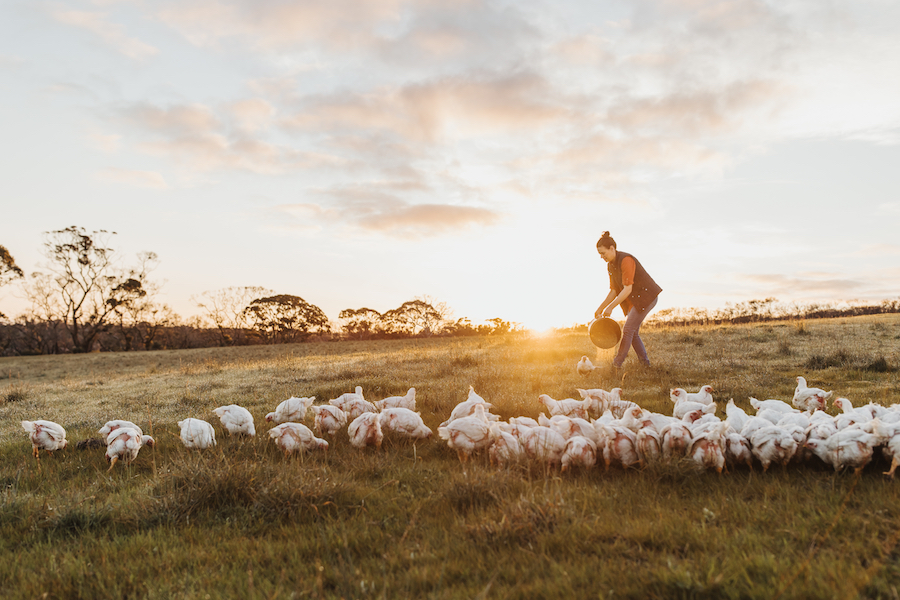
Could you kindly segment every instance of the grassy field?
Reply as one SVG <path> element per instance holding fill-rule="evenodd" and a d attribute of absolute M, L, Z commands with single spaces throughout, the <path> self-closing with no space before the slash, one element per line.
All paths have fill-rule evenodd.
<path fill-rule="evenodd" d="M 268 438 L 264 415 L 289 396 L 316 396 L 321 403 L 361 384 L 370 401 L 415 387 L 424 422 L 435 429 L 473 385 L 501 416 L 538 415 L 541 392 L 556 398 L 577 397 L 576 387 L 623 387 L 625 398 L 670 415 L 669 387 L 715 386 L 721 409 L 729 397 L 749 411 L 748 397 L 790 399 L 797 374 L 856 403 L 900 403 L 900 316 L 883 316 L 745 326 L 646 330 L 643 335 L 655 366 L 642 370 L 630 358 L 622 375 L 579 377 L 573 367 L 584 353 L 597 363 L 611 356 L 592 347 L 586 335 L 361 342 L 0 359 L 0 598 L 900 598 L 900 482 L 884 478 L 885 461 L 873 462 L 859 475 L 835 473 L 819 464 L 716 473 L 699 472 L 682 463 L 654 465 L 645 469 L 562 473 L 526 465 L 497 470 L 482 457 L 464 468 L 439 438 L 417 443 L 389 438 L 380 452 L 354 450 L 343 433 L 333 438 L 329 452 L 285 458 Z M 155 449 L 144 448 L 135 462 L 107 473 L 102 449 L 74 449 L 112 417 L 134 420 L 159 441 Z M 19 421 L 39 418 L 58 421 L 68 430 L 69 449 L 35 460 Z M 226 438 L 211 410 L 229 402 L 246 406 L 256 417 L 258 436 L 248 440 Z M 182 448 L 175 422 L 186 417 L 204 418 L 216 426 L 219 446 L 202 454 Z"/>

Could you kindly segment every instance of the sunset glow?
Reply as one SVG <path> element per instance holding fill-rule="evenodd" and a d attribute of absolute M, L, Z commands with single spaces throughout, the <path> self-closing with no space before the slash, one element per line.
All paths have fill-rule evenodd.
<path fill-rule="evenodd" d="M 607 292 L 606 266 L 593 247 L 602 230 L 610 230 L 622 250 L 636 254 L 663 289 L 658 307 L 711 307 L 770 296 L 786 302 L 887 299 L 899 296 L 900 154 L 900 4 L 873 1 L 783 2 L 696 0 L 435 3 L 400 0 L 295 1 L 207 0 L 38 3 L 14 0 L 0 9 L 0 67 L 4 213 L 0 223 L 0 241 L 28 274 L 40 267 L 42 232 L 74 225 L 116 231 L 115 246 L 126 257 L 147 249 L 160 255 L 161 300 L 185 317 L 199 312 L 190 298 L 206 290 L 253 285 L 303 297 L 335 320 L 344 308 L 390 309 L 421 295 L 435 298 L 475 323 L 497 317 L 540 331 L 589 321 Z M 29 306 L 20 290 L 8 285 L 0 291 L 1 311 L 13 317 Z"/>

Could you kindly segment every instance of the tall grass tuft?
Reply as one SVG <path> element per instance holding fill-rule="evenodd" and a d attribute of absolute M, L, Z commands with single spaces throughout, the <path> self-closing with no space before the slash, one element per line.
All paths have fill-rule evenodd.
<path fill-rule="evenodd" d="M 843 368 L 852 367 L 858 363 L 858 359 L 846 351 L 842 349 L 828 355 L 816 354 L 812 355 L 805 363 L 806 368 L 816 370 L 822 370 L 833 367 L 838 368 Z"/>
<path fill-rule="evenodd" d="M 882 373 L 895 372 L 896 368 L 889 364 L 887 360 L 884 356 L 881 356 L 876 358 L 863 367 L 863 370 L 871 372 Z"/>
<path fill-rule="evenodd" d="M 285 464 L 274 463 L 270 460 L 244 456 L 239 460 L 221 457 L 189 457 L 176 460 L 169 472 L 163 475 L 153 491 L 153 501 L 144 506 L 144 518 L 148 523 L 177 524 L 199 519 L 207 520 L 250 519 L 271 523 L 290 521 L 305 522 L 328 516 L 334 517 L 352 510 L 360 504 L 360 495 L 355 487 L 311 475 L 304 470 L 298 458 L 286 459 Z"/>
<path fill-rule="evenodd" d="M 2 397 L 4 403 L 15 403 L 24 401 L 29 397 L 30 391 L 26 385 L 18 384 L 14 384 L 8 388 L 6 392 Z"/>

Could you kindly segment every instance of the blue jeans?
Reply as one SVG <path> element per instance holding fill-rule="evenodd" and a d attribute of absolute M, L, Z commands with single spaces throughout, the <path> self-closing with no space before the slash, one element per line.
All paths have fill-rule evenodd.
<path fill-rule="evenodd" d="M 644 366 L 649 366 L 650 362 L 644 345 L 639 335 L 639 330 L 642 323 L 645 318 L 656 305 L 658 299 L 654 299 L 643 313 L 634 307 L 629 311 L 624 325 L 617 355 L 613 361 L 613 366 L 618 367 L 622 366 L 628 353 L 629 348 L 633 348 L 638 358 Z"/>

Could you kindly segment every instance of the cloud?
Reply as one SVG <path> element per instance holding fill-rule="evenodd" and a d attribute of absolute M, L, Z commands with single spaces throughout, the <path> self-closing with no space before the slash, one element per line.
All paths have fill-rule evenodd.
<path fill-rule="evenodd" d="M 120 142 L 122 136 L 117 134 L 104 134 L 93 132 L 88 134 L 88 138 L 93 146 L 107 153 L 112 153 L 118 150 Z"/>
<path fill-rule="evenodd" d="M 195 45 L 217 47 L 228 41 L 240 40 L 251 48 L 267 51 L 303 47 L 312 43 L 323 44 L 332 48 L 345 49 L 370 44 L 379 24 L 389 24 L 402 18 L 401 7 L 406 3 L 399 0 L 332 0 L 328 2 L 313 0 L 238 0 L 226 3 L 215 0 L 181 0 L 176 3 L 169 3 L 157 12 L 158 18 L 179 32 Z"/>
<path fill-rule="evenodd" d="M 565 117 L 567 111 L 555 101 L 556 93 L 538 74 L 524 72 L 510 75 L 492 76 L 484 74 L 444 78 L 436 81 L 380 89 L 369 93 L 328 95 L 311 98 L 292 116 L 283 121 L 288 128 L 305 131 L 328 130 L 381 130 L 416 142 L 433 142 L 441 140 L 455 140 L 496 135 L 526 135 Z"/>
<path fill-rule="evenodd" d="M 0 68 L 15 68 L 24 65 L 25 61 L 21 57 L 2 54 L 0 54 Z"/>
<path fill-rule="evenodd" d="M 98 171 L 96 174 L 98 180 L 122 184 L 131 186 L 158 189 L 168 189 L 168 185 L 162 175 L 156 172 L 136 170 L 130 170 L 118 168 L 109 168 Z"/>
<path fill-rule="evenodd" d="M 884 257 L 900 255 L 900 245 L 883 243 L 879 244 L 868 244 L 863 246 L 852 254 L 855 256 L 872 257 Z"/>
<path fill-rule="evenodd" d="M 629 98 L 620 100 L 608 112 L 607 119 L 609 124 L 632 135 L 640 135 L 647 132 L 662 132 L 674 136 L 704 137 L 717 135 L 741 129 L 746 114 L 757 112 L 771 103 L 778 104 L 784 97 L 785 87 L 773 81 L 761 80 L 733 82 L 720 88 L 690 91 L 679 90 L 652 98 Z"/>
<path fill-rule="evenodd" d="M 586 66 L 608 66 L 615 63 L 616 59 L 611 42 L 598 35 L 590 34 L 580 34 L 575 36 L 565 37 L 551 45 L 550 51 L 568 64 Z"/>
<path fill-rule="evenodd" d="M 729 163 L 727 155 L 689 139 L 658 137 L 616 137 L 600 134 L 576 141 L 570 146 L 556 155 L 553 160 L 558 166 L 586 165 L 600 171 L 609 170 L 611 178 L 624 177 L 623 170 L 643 167 L 667 170 L 709 168 L 720 169 Z M 626 181 L 633 181 L 629 176 Z"/>
<path fill-rule="evenodd" d="M 398 230 L 421 231 L 422 234 L 452 231 L 472 226 L 483 226 L 492 225 L 499 221 L 500 217 L 498 213 L 484 208 L 476 207 L 435 204 L 398 206 L 360 219 L 360 225 L 364 228 L 384 232 Z"/>
<path fill-rule="evenodd" d="M 238 169 L 266 175 L 280 174 L 301 169 L 328 168 L 344 166 L 346 161 L 341 157 L 318 151 L 309 151 L 271 142 L 259 136 L 266 127 L 275 109 L 262 99 L 250 99 L 226 104 L 221 110 L 222 118 L 210 107 L 199 104 L 160 107 L 146 102 L 119 109 L 121 117 L 140 132 L 152 136 L 134 144 L 137 148 L 151 154 L 167 157 L 195 171 L 211 171 L 223 169 Z"/>
<path fill-rule="evenodd" d="M 411 2 L 406 5 L 407 16 L 395 27 L 378 37 L 374 50 L 386 65 L 408 69 L 425 68 L 430 74 L 457 73 L 478 68 L 505 72 L 519 70 L 527 63 L 527 57 L 535 56 L 542 41 L 540 31 L 528 21 L 527 13 L 514 4 L 506 5 L 478 0 L 466 2 Z"/>
<path fill-rule="evenodd" d="M 747 274 L 738 277 L 754 284 L 767 296 L 779 296 L 795 298 L 836 298 L 845 297 L 849 294 L 857 295 L 866 290 L 868 283 L 864 281 L 837 277 L 833 274 L 814 273 L 789 276 L 781 274 Z"/>
<path fill-rule="evenodd" d="M 229 111 L 236 124 L 237 128 L 243 131 L 251 134 L 264 130 L 268 127 L 276 113 L 275 109 L 270 103 L 263 99 L 259 98 L 250 99 L 233 102 L 229 107 Z"/>
<path fill-rule="evenodd" d="M 900 202 L 891 202 L 889 203 L 882 203 L 878 205 L 877 210 L 878 214 L 884 215 L 895 216 L 900 216 Z"/>
<path fill-rule="evenodd" d="M 142 60 L 156 55 L 160 50 L 135 38 L 128 37 L 121 25 L 108 20 L 108 16 L 102 13 L 70 10 L 55 10 L 50 13 L 57 21 L 88 31 L 98 37 L 118 52 L 130 58 L 137 60 Z"/>
<path fill-rule="evenodd" d="M 313 152 L 304 152 L 288 147 L 250 138 L 230 139 L 222 134 L 200 134 L 138 144 L 138 148 L 151 154 L 167 157 L 197 171 L 232 170 L 243 170 L 263 175 L 275 175 L 303 169 L 327 168 L 341 165 L 345 162 L 341 158 Z"/>
<path fill-rule="evenodd" d="M 133 123 L 152 131 L 175 135 L 204 134 L 213 132 L 221 129 L 222 124 L 209 107 L 200 104 L 184 105 L 178 105 L 167 108 L 163 108 L 146 103 L 142 103 L 126 108 L 123 112 L 126 118 Z"/>
<path fill-rule="evenodd" d="M 495 225 L 502 219 L 502 214 L 488 208 L 458 204 L 424 203 L 414 203 L 401 199 L 399 194 L 412 191 L 423 191 L 423 186 L 416 182 L 403 181 L 369 185 L 349 186 L 320 191 L 320 195 L 328 198 L 327 204 L 307 203 L 283 204 L 273 208 L 277 214 L 290 215 L 300 226 L 309 227 L 312 222 L 326 223 L 391 235 L 403 235 L 411 239 L 417 239 L 423 236 L 452 232 L 471 227 L 483 227 Z"/>

